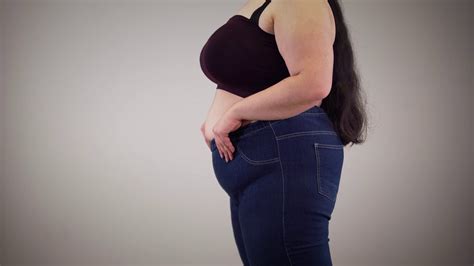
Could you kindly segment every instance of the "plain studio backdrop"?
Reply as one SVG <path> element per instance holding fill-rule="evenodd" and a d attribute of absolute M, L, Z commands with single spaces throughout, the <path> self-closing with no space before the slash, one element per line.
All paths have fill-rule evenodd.
<path fill-rule="evenodd" d="M 2 265 L 241 265 L 232 234 L 228 197 L 218 184 L 213 172 L 210 153 L 199 130 L 214 96 L 216 86 L 204 76 L 199 65 L 199 53 L 207 38 L 243 5 L 245 1 L 78 1 L 11 0 L 0 2 L 1 41 L 1 95 L 0 110 L 1 142 L 0 251 Z M 345 159 L 338 201 L 330 224 L 330 246 L 335 265 L 471 265 L 473 261 L 473 183 L 473 38 L 473 1 L 349 1 L 341 1 L 352 39 L 363 88 L 367 95 L 370 127 L 367 141 L 364 145 L 345 148 Z"/>

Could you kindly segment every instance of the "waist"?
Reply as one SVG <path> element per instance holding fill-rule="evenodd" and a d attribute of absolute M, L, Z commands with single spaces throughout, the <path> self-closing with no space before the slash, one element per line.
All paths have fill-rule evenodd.
<path fill-rule="evenodd" d="M 232 142 L 236 141 L 241 138 L 251 135 L 263 129 L 271 126 L 277 138 L 292 134 L 295 134 L 303 132 L 328 133 L 326 134 L 336 135 L 336 134 L 326 113 L 321 107 L 316 105 L 292 117 L 275 120 L 253 120 L 234 131 L 230 132 L 228 135 Z M 216 148 L 215 140 L 211 139 L 211 149 Z"/>

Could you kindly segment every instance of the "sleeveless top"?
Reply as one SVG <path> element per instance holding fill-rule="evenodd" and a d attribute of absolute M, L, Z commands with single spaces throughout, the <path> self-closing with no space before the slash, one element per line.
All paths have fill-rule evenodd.
<path fill-rule="evenodd" d="M 230 17 L 228 21 L 214 32 L 209 38 L 202 49 L 200 55 L 200 66 L 205 75 L 213 82 L 217 84 L 216 89 L 222 89 L 242 97 L 246 97 L 265 89 L 285 78 L 290 75 L 284 60 L 280 53 L 275 39 L 275 35 L 265 31 L 259 27 L 258 23 L 260 15 L 271 0 L 266 0 L 263 4 L 252 13 L 250 19 L 242 15 L 238 14 Z"/>

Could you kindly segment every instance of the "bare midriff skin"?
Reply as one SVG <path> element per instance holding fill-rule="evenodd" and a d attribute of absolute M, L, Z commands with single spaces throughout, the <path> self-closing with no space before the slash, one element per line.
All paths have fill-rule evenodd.
<path fill-rule="evenodd" d="M 213 134 L 212 130 L 215 124 L 228 109 L 235 103 L 243 99 L 244 98 L 221 89 L 216 89 L 215 97 L 208 112 L 206 120 L 204 124 L 204 135 L 206 140 L 209 141 L 214 138 L 214 134 Z M 256 122 L 258 120 L 254 120 L 248 121 L 247 120 L 241 125 L 243 126 L 250 123 Z"/>

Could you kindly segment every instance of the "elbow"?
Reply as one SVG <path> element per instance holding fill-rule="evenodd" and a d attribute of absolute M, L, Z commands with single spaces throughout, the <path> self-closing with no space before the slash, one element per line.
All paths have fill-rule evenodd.
<path fill-rule="evenodd" d="M 331 81 L 329 81 L 319 80 L 313 77 L 311 78 L 302 78 L 302 84 L 301 88 L 303 88 L 303 97 L 308 100 L 310 105 L 319 102 L 328 96 L 330 92 L 332 86 Z"/>
<path fill-rule="evenodd" d="M 318 102 L 322 100 L 328 96 L 330 92 L 331 88 L 331 86 L 330 85 L 322 84 L 317 84 L 319 85 L 314 85 L 311 89 L 312 93 L 311 94 L 311 98 L 313 102 Z"/>

